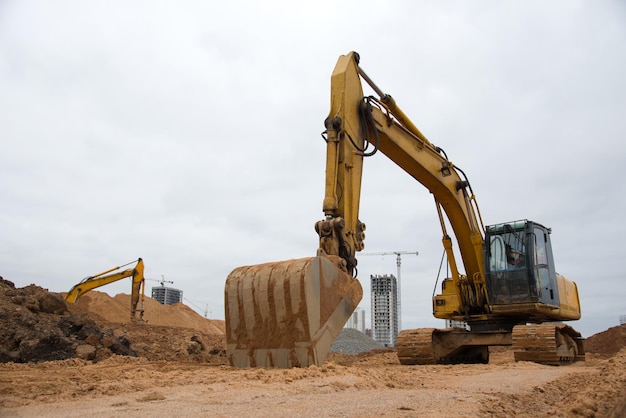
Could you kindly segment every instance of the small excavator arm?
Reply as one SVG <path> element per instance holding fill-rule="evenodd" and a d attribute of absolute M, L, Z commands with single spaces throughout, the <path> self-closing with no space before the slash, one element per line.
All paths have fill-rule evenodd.
<path fill-rule="evenodd" d="M 87 277 L 71 288 L 65 297 L 65 300 L 72 303 L 77 303 L 82 295 L 96 288 L 101 287 L 128 277 L 132 277 L 131 292 L 131 319 L 135 319 L 138 304 L 141 297 L 140 319 L 144 318 L 143 317 L 144 286 L 145 281 L 144 276 L 144 264 L 142 258 L 139 258 L 134 268 L 116 272 L 113 272 L 132 263 L 132 262 L 121 266 L 117 266 L 95 275 Z"/>

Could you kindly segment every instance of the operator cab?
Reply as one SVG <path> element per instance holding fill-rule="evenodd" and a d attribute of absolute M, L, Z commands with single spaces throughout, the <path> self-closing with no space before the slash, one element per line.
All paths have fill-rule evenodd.
<path fill-rule="evenodd" d="M 491 305 L 503 305 L 537 303 L 552 305 L 559 305 L 556 277 L 550 240 L 550 229 L 532 221 L 521 220 L 512 222 L 494 225 L 486 227 L 485 246 L 486 280 L 489 299 Z"/>

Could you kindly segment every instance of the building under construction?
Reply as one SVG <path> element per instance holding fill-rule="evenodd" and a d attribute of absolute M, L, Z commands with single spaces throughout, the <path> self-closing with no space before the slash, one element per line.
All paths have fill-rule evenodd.
<path fill-rule="evenodd" d="M 396 338 L 399 331 L 398 318 L 398 301 L 399 297 L 398 293 L 397 278 L 393 275 L 371 275 L 371 301 L 372 323 L 372 337 L 377 341 L 383 344 L 387 347 L 395 347 L 396 343 Z"/>
<path fill-rule="evenodd" d="M 170 287 L 161 286 L 152 288 L 152 298 L 165 305 L 170 305 L 183 302 L 183 291 L 179 289 L 170 288 Z"/>

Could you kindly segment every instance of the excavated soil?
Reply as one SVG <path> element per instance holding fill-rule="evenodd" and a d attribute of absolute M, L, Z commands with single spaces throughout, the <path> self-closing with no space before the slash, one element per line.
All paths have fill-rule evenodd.
<path fill-rule="evenodd" d="M 205 319 L 183 304 L 165 306 L 146 298 L 144 323 L 131 322 L 129 295 L 117 295 L 114 299 L 101 292 L 90 292 L 76 305 L 66 305 L 61 296 L 34 285 L 16 289 L 10 281 L 0 280 L 0 417 L 139 416 L 273 416 L 278 417 L 305 416 L 508 417 L 558 416 L 613 417 L 626 416 L 626 325 L 609 329 L 586 339 L 587 362 L 561 367 L 546 366 L 525 362 L 515 362 L 509 350 L 494 350 L 489 364 L 467 365 L 400 366 L 393 349 L 375 350 L 356 355 L 331 353 L 322 367 L 298 369 L 236 369 L 226 365 L 223 321 Z"/>

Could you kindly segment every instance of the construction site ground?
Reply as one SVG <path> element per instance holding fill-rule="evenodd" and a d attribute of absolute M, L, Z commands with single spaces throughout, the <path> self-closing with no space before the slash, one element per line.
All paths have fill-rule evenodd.
<path fill-rule="evenodd" d="M 35 285 L 16 289 L 11 282 L 0 279 L 0 417 L 63 417 L 86 416 L 96 417 L 165 416 L 192 417 L 268 416 L 277 417 L 307 416 L 364 417 L 384 416 L 403 417 L 523 417 L 554 416 L 617 417 L 626 416 L 626 325 L 612 327 L 585 340 L 587 362 L 558 367 L 514 361 L 511 350 L 500 348 L 492 352 L 489 364 L 460 365 L 401 366 L 393 349 L 376 350 L 358 354 L 331 353 L 321 367 L 286 369 L 237 369 L 226 365 L 224 321 L 206 319 L 183 304 L 165 306 L 151 299 L 145 300 L 145 323 L 129 321 L 130 299 L 128 295 L 111 296 L 93 291 L 84 296 L 78 305 L 65 305 L 61 297 Z"/>

